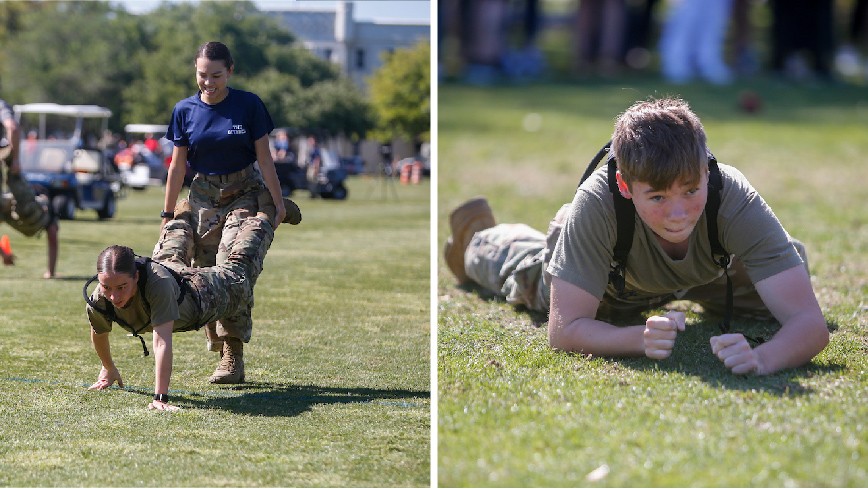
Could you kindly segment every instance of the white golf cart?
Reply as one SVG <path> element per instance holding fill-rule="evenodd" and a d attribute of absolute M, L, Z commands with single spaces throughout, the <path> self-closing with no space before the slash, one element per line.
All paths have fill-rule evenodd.
<path fill-rule="evenodd" d="M 166 156 L 171 157 L 172 144 L 164 137 L 168 127 L 167 125 L 152 124 L 126 124 L 125 129 L 126 139 L 128 146 L 116 155 L 115 161 L 123 179 L 124 184 L 134 189 L 142 190 L 147 186 L 160 186 L 164 184 L 167 176 Z M 148 147 L 148 139 L 152 139 L 157 142 L 153 147 Z"/>
<path fill-rule="evenodd" d="M 49 196 L 54 212 L 62 219 L 74 219 L 76 209 L 94 209 L 100 219 L 112 218 L 116 211 L 117 199 L 121 189 L 120 175 L 98 146 L 98 142 L 106 130 L 111 111 L 107 108 L 91 105 L 60 105 L 52 103 L 35 103 L 13 106 L 21 129 L 20 162 L 23 175 L 37 190 Z"/>

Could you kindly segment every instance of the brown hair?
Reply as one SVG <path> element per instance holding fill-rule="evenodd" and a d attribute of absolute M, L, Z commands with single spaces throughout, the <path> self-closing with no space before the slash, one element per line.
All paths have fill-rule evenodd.
<path fill-rule="evenodd" d="M 699 183 L 703 171 L 707 171 L 708 165 L 707 141 L 703 126 L 698 117 L 683 100 L 674 97 L 637 102 L 618 117 L 612 138 L 612 149 L 624 180 L 629 184 L 635 181 L 645 182 L 655 189 L 666 189 L 677 182 L 692 185 Z"/>
<path fill-rule="evenodd" d="M 228 47 L 222 43 L 217 41 L 210 41 L 201 45 L 197 51 L 196 58 L 194 59 L 205 58 L 212 61 L 223 61 L 227 69 L 234 67 L 234 62 Z"/>
<path fill-rule="evenodd" d="M 137 270 L 135 262 L 135 254 L 131 248 L 119 245 L 112 245 L 101 252 L 97 260 L 97 273 L 123 273 L 127 274 L 131 277 L 135 277 Z"/>

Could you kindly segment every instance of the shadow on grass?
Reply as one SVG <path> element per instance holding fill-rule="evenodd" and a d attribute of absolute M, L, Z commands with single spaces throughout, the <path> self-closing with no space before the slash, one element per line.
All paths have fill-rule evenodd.
<path fill-rule="evenodd" d="M 844 370 L 844 366 L 839 364 L 819 365 L 814 363 L 765 376 L 741 375 L 732 374 L 712 352 L 709 338 L 720 334 L 720 318 L 710 314 L 703 314 L 703 320 L 690 326 L 678 335 L 676 346 L 671 357 L 665 360 L 657 361 L 646 358 L 615 358 L 610 360 L 637 371 L 663 370 L 698 377 L 708 384 L 726 389 L 748 391 L 762 391 L 784 397 L 799 396 L 813 393 L 813 389 L 802 384 L 800 380 Z M 779 328 L 779 323 L 772 321 L 753 321 L 740 322 L 734 325 L 731 331 L 769 340 Z M 503 297 L 471 283 L 457 287 L 466 292 L 473 293 L 489 303 L 507 304 Z M 514 306 L 516 311 L 526 314 L 536 328 L 545 326 L 548 320 L 547 313 L 530 310 L 523 306 Z M 645 320 L 644 316 L 619 316 L 613 324 L 642 324 Z M 836 320 L 826 318 L 830 333 L 838 330 L 839 326 Z"/>
<path fill-rule="evenodd" d="M 188 392 L 173 395 L 173 403 L 185 408 L 210 409 L 223 410 L 237 414 L 276 417 L 293 417 L 308 411 L 315 405 L 342 404 L 376 404 L 388 407 L 411 408 L 427 408 L 427 403 L 421 399 L 430 399 L 430 391 L 395 390 L 358 387 L 347 388 L 262 382 L 249 382 L 221 389 L 219 395 L 211 395 Z M 135 392 L 152 397 L 152 392 L 136 389 Z"/>
<path fill-rule="evenodd" d="M 712 316 L 699 322 L 688 326 L 687 330 L 678 334 L 675 347 L 671 356 L 665 360 L 657 361 L 645 358 L 614 359 L 624 366 L 637 371 L 647 371 L 658 370 L 696 377 L 713 386 L 730 390 L 749 391 L 760 391 L 783 397 L 792 397 L 812 394 L 814 389 L 803 384 L 803 380 L 844 370 L 844 365 L 810 363 L 804 366 L 785 370 L 774 374 L 762 376 L 732 374 L 712 352 L 709 338 L 720 334 L 718 323 Z M 755 337 L 770 338 L 780 328 L 777 322 L 747 322 L 733 326 L 733 331 Z"/>

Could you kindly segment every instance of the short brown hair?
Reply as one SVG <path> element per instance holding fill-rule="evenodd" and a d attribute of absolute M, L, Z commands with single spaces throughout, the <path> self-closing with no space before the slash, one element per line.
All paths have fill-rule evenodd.
<path fill-rule="evenodd" d="M 612 138 L 612 149 L 623 177 L 628 184 L 634 181 L 646 182 L 654 189 L 665 189 L 676 183 L 696 184 L 708 167 L 707 139 L 702 123 L 685 101 L 677 98 L 663 98 L 637 102 L 618 117 Z"/>

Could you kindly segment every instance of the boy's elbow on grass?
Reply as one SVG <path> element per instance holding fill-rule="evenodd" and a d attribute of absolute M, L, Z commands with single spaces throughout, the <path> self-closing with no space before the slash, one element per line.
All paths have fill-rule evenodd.
<path fill-rule="evenodd" d="M 552 321 L 549 321 L 548 330 L 548 342 L 551 349 L 558 350 L 564 350 L 563 345 L 563 326 L 557 324 Z"/>
<path fill-rule="evenodd" d="M 564 324 L 554 323 L 549 321 L 548 335 L 549 345 L 552 349 L 567 352 L 579 352 L 583 350 L 580 344 L 581 335 L 578 333 L 576 323 Z"/>

